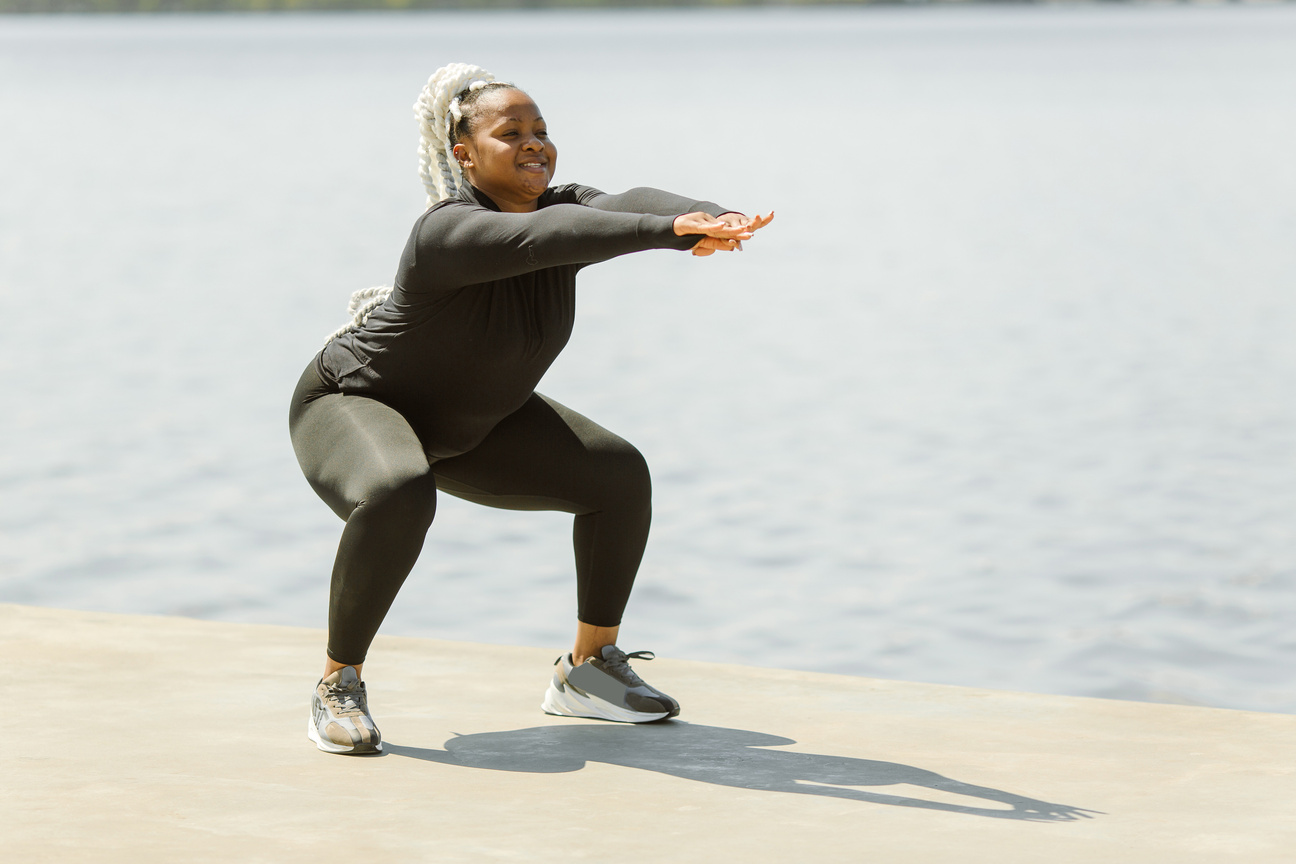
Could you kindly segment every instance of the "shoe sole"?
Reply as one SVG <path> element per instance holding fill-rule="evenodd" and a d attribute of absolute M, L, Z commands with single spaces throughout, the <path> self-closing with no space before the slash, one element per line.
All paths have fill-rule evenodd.
<path fill-rule="evenodd" d="M 308 738 L 315 743 L 318 749 L 324 752 L 347 755 L 376 755 L 382 753 L 382 742 L 380 741 L 375 745 L 357 745 L 349 746 L 339 745 L 321 738 L 312 717 L 308 719 Z"/>
<path fill-rule="evenodd" d="M 564 692 L 560 692 L 551 682 L 541 705 L 542 711 L 552 715 L 598 719 L 629 723 L 647 723 L 673 716 L 672 712 L 661 712 L 647 713 L 634 711 L 614 705 L 604 700 L 580 695 L 570 687 L 564 688 Z"/>

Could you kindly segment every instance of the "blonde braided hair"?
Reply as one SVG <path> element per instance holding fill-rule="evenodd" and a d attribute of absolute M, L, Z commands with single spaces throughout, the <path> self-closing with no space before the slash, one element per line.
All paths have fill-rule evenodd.
<path fill-rule="evenodd" d="M 439 201 L 454 197 L 465 184 L 461 169 L 453 154 L 454 126 L 462 124 L 463 116 L 460 101 L 466 94 L 493 84 L 510 87 L 506 82 L 497 82 L 493 74 L 478 66 L 460 63 L 452 63 L 437 69 L 427 81 L 413 107 L 420 132 L 419 155 L 419 175 L 427 194 L 426 206 L 430 208 Z M 359 329 L 372 312 L 384 303 L 393 290 L 392 286 L 375 286 L 353 292 L 348 307 L 349 321 L 328 337 L 325 344 L 346 333 Z"/>

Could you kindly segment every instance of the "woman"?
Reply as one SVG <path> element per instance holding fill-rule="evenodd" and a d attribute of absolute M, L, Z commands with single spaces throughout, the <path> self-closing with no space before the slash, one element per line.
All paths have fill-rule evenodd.
<path fill-rule="evenodd" d="M 569 338 L 573 322 L 575 274 L 588 264 L 648 248 L 689 249 L 697 256 L 736 249 L 773 216 L 750 218 L 711 204 L 644 188 L 613 196 L 576 184 L 550 188 L 558 154 L 537 106 L 524 92 L 477 67 L 454 63 L 435 72 L 414 108 L 421 121 L 421 171 L 431 206 L 417 221 L 401 258 L 394 287 L 357 292 L 352 301 L 353 320 L 334 335 L 305 371 L 293 396 L 289 424 L 295 453 L 311 486 L 345 522 L 332 576 L 326 665 L 312 701 L 309 737 L 326 753 L 379 753 L 382 740 L 370 714 L 361 673 L 367 650 L 399 588 L 415 562 L 435 511 L 437 490 L 494 507 L 574 513 L 579 627 L 572 652 L 559 659 L 542 707 L 548 713 L 644 723 L 679 714 L 679 704 L 635 675 L 626 656 L 614 642 L 646 541 L 650 519 L 650 481 L 645 462 L 632 445 L 533 389 Z"/>

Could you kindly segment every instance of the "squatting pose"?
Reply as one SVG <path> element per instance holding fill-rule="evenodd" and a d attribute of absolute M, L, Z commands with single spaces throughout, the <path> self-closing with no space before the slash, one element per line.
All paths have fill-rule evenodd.
<path fill-rule="evenodd" d="M 290 429 L 296 457 L 313 489 L 345 522 L 332 574 L 326 663 L 312 701 L 309 736 L 324 752 L 360 754 L 381 751 L 381 737 L 369 712 L 361 671 L 370 643 L 421 549 L 436 509 L 437 490 L 488 506 L 521 510 L 559 510 L 573 514 L 578 631 L 572 651 L 559 659 L 541 708 L 553 714 L 645 723 L 679 714 L 679 703 L 636 676 L 626 655 L 614 644 L 645 545 L 651 517 L 650 475 L 641 454 L 625 440 L 533 389 L 569 339 L 573 324 L 576 273 L 585 265 L 648 249 L 690 250 L 700 256 L 737 249 L 774 215 L 749 217 L 713 204 L 642 187 L 615 196 L 581 185 L 550 186 L 558 155 L 538 107 L 525 92 L 476 66 L 452 64 L 434 72 L 415 106 L 421 129 L 420 173 L 430 198 L 401 255 L 393 287 L 362 290 L 352 297 L 352 320 L 333 335 L 303 373 L 291 400 Z"/>

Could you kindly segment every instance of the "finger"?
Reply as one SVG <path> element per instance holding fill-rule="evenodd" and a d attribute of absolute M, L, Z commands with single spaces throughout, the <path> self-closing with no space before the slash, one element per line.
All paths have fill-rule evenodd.
<path fill-rule="evenodd" d="M 735 221 L 728 221 L 730 227 L 743 232 L 750 232 L 752 230 L 753 218 L 740 214 L 731 214 L 739 218 Z"/>
<path fill-rule="evenodd" d="M 674 221 L 673 227 L 676 234 L 681 236 L 694 235 L 706 235 L 724 224 L 704 213 L 696 212 L 679 215 Z"/>

